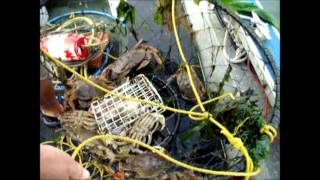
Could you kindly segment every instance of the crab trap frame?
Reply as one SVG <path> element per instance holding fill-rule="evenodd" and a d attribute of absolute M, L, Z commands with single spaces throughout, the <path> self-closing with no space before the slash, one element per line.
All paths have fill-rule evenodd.
<path fill-rule="evenodd" d="M 146 114 L 151 113 L 161 113 L 165 111 L 163 109 L 146 104 L 120 99 L 122 98 L 115 97 L 107 93 L 103 98 L 96 100 L 91 103 L 91 109 L 95 117 L 98 126 L 100 131 L 107 131 L 113 134 L 120 134 L 123 132 L 127 132 L 130 128 L 132 123 L 136 121 L 140 117 Z M 142 74 L 140 74 L 131 80 L 127 81 L 117 88 L 112 91 L 118 94 L 153 101 L 159 103 L 163 103 L 162 98 L 149 80 Z"/>

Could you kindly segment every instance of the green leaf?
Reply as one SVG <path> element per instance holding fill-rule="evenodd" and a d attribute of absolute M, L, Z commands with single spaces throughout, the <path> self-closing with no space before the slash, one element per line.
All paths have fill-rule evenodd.
<path fill-rule="evenodd" d="M 167 16 L 170 14 L 167 12 L 171 12 L 171 6 L 172 0 L 158 0 L 159 2 L 159 4 L 155 13 L 154 14 L 154 22 L 160 25 L 164 25 L 164 24 L 168 23 L 168 19 L 170 20 L 171 18 L 171 14 L 168 18 Z"/>
<path fill-rule="evenodd" d="M 159 7 L 154 14 L 154 22 L 160 25 L 163 25 L 164 23 L 164 18 L 162 12 L 162 11 Z"/>
<path fill-rule="evenodd" d="M 219 0 L 219 2 L 226 6 L 228 8 L 234 11 L 238 12 L 242 14 L 251 15 L 252 10 L 253 11 L 257 13 L 257 14 L 260 18 L 268 23 L 272 24 L 274 26 L 278 29 L 280 29 L 280 24 L 278 20 L 270 13 L 265 10 L 260 8 L 256 3 L 254 3 L 247 1 L 228 0 Z"/>
<path fill-rule="evenodd" d="M 199 5 L 200 1 L 201 0 L 194 0 L 194 3 L 198 5 Z"/>
<path fill-rule="evenodd" d="M 237 99 L 236 104 L 232 101 L 227 101 L 226 104 L 218 105 L 222 107 L 216 107 L 219 113 L 215 116 L 221 123 L 227 127 L 227 129 L 232 130 L 240 124 L 245 118 L 250 117 L 241 127 L 238 132 L 237 136 L 241 138 L 245 146 L 247 147 L 249 155 L 252 157 L 253 162 L 255 166 L 258 166 L 260 161 L 266 158 L 270 150 L 269 138 L 265 134 L 261 134 L 260 130 L 263 126 L 265 124 L 263 116 L 262 110 L 256 103 L 252 101 L 248 101 L 248 97 L 250 97 L 252 93 L 251 91 L 248 91 L 244 93 L 243 92 L 241 97 Z M 206 127 L 205 132 L 208 131 L 208 127 Z M 232 108 L 228 107 L 230 106 L 235 106 Z"/>
<path fill-rule="evenodd" d="M 266 12 L 265 10 L 259 9 L 257 10 L 255 10 L 255 11 L 260 18 L 276 27 L 278 29 L 280 29 L 280 24 L 278 20 L 270 13 Z"/>
<path fill-rule="evenodd" d="M 229 4 L 230 8 L 236 11 L 242 11 L 249 12 L 254 11 L 258 9 L 260 9 L 255 3 L 239 2 L 233 2 Z"/>
<path fill-rule="evenodd" d="M 134 6 L 131 5 L 123 0 L 120 0 L 120 2 L 117 8 L 117 11 L 118 17 L 123 18 L 124 18 L 124 22 L 130 22 L 132 24 L 136 23 L 135 22 L 135 16 L 136 14 Z"/>

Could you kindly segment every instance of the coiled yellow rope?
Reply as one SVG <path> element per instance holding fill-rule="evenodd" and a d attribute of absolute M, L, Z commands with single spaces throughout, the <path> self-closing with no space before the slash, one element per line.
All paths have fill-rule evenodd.
<path fill-rule="evenodd" d="M 145 148 L 146 148 L 162 157 L 163 158 L 169 161 L 178 166 L 180 166 L 190 170 L 208 174 L 216 175 L 237 176 L 253 176 L 259 173 L 260 169 L 254 172 L 249 173 L 237 172 L 219 171 L 215 171 L 207 169 L 195 167 L 176 160 L 173 158 L 167 155 L 160 150 L 156 148 L 137 140 L 126 137 L 108 134 L 105 135 L 98 135 L 87 139 L 80 144 L 74 151 L 72 155 L 73 158 L 75 158 L 77 153 L 82 147 L 91 142 L 96 140 L 103 139 L 110 139 L 123 141 L 131 143 L 135 143 Z"/>

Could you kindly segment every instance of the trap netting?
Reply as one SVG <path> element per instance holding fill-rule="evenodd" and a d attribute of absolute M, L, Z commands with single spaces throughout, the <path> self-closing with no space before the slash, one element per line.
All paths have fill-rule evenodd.
<path fill-rule="evenodd" d="M 279 80 L 279 73 L 272 56 L 261 39 L 255 32 L 254 24 L 244 20 L 240 20 L 238 16 L 218 4 L 206 10 L 202 10 L 197 8 L 193 1 L 184 0 L 186 1 L 177 1 L 176 14 L 175 18 L 178 24 L 178 35 L 181 41 L 183 51 L 189 64 L 198 66 L 197 75 L 205 82 L 208 98 L 212 98 L 230 92 L 238 97 L 249 97 L 248 101 L 253 101 L 258 108 L 262 110 L 264 122 L 274 123 L 277 127 L 279 123 L 279 92 L 280 87 Z M 129 47 L 141 38 L 161 51 L 165 66 L 164 72 L 151 70 L 153 73 L 162 75 L 163 79 L 167 79 L 183 64 L 180 64 L 180 57 L 172 30 L 170 5 L 165 8 L 165 5 L 161 6 L 157 1 L 146 1 L 143 3 L 133 0 L 129 2 L 136 8 L 135 23 L 131 29 L 132 34 L 129 37 Z M 177 157 L 203 167 L 212 167 L 224 169 L 241 170 L 244 166 L 244 161 L 239 152 L 232 152 L 232 146 L 228 145 L 227 141 L 221 137 L 215 140 L 213 139 L 201 142 L 201 145 L 194 143 L 186 146 L 185 144 L 178 147 L 179 142 L 175 141 L 172 150 L 177 152 Z M 232 107 L 227 100 L 221 100 L 214 105 L 206 106 L 210 112 L 221 113 Z M 192 128 L 203 131 L 208 124 L 198 126 L 187 118 L 183 118 L 182 127 L 177 131 L 181 133 L 189 128 Z M 154 22 L 154 15 L 159 8 L 163 14 L 163 19 L 164 25 L 162 26 Z M 184 153 L 178 150 L 181 148 L 191 147 L 194 145 L 200 145 L 192 150 L 199 150 L 198 154 L 191 158 L 188 149 L 184 149 Z M 170 84 L 175 90 L 184 107 L 188 107 L 188 103 L 184 103 L 175 82 Z M 243 117 L 244 127 L 246 124 L 246 117 Z M 217 120 L 223 121 L 219 116 Z M 235 128 L 233 124 L 230 128 Z M 245 132 L 240 129 L 240 133 Z"/>

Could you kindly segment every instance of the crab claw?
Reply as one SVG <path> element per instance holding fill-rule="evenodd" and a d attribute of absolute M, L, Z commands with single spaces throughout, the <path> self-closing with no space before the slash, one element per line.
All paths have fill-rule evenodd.
<path fill-rule="evenodd" d="M 148 134 L 148 136 L 146 137 L 148 137 L 146 141 L 147 144 L 151 144 L 152 138 L 152 134 Z"/>
<path fill-rule="evenodd" d="M 110 64 L 110 65 L 106 67 L 103 71 L 101 75 L 101 77 L 103 77 L 110 81 L 112 81 L 116 79 L 117 79 L 117 74 L 112 71 L 112 69 L 114 65 L 115 64 Z"/>
<path fill-rule="evenodd" d="M 154 117 L 155 121 L 157 124 L 153 130 L 152 129 L 152 134 L 158 127 L 158 122 L 161 126 L 160 127 L 160 131 L 162 131 L 164 129 L 165 125 L 165 118 L 162 114 L 156 113 L 154 113 L 150 114 Z"/>
<path fill-rule="evenodd" d="M 111 64 L 104 69 L 103 70 L 100 76 L 100 77 L 104 79 L 104 78 L 108 79 L 109 74 L 110 76 L 110 70 L 111 72 L 110 66 L 113 64 Z"/>
<path fill-rule="evenodd" d="M 144 67 L 148 65 L 150 62 L 150 60 L 146 59 L 148 60 L 144 60 L 142 61 L 137 69 L 138 70 L 139 70 Z"/>
<path fill-rule="evenodd" d="M 163 62 L 157 52 L 152 51 L 152 54 L 155 59 L 157 63 L 157 64 L 162 65 L 163 63 Z"/>

